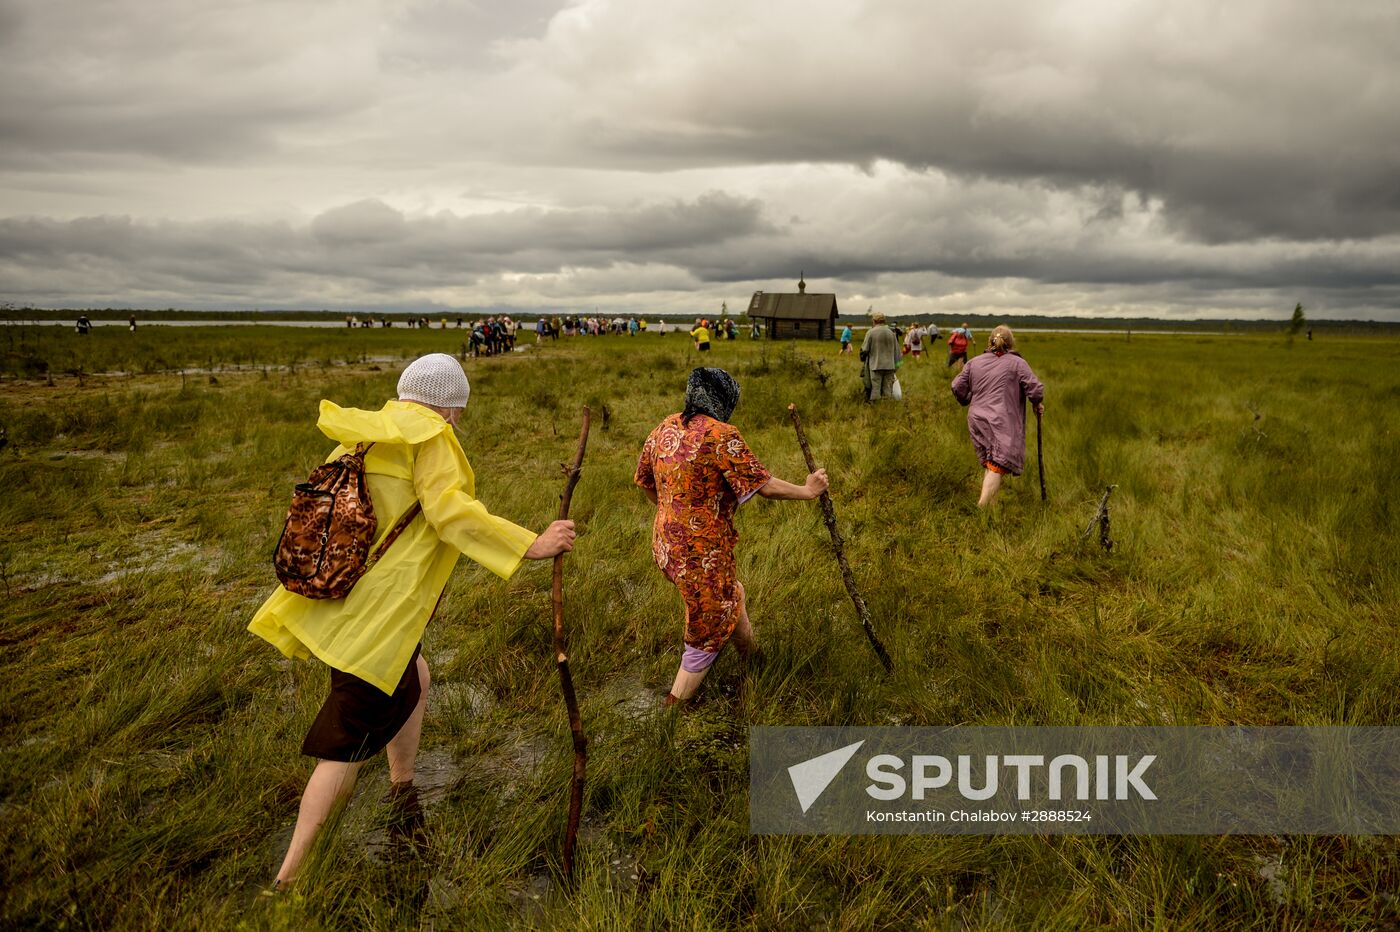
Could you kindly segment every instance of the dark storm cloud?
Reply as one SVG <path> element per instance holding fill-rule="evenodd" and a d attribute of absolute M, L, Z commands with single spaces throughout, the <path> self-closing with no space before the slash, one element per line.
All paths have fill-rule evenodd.
<path fill-rule="evenodd" d="M 576 145 L 603 160 L 639 165 L 886 160 L 973 177 L 1116 186 L 1161 200 L 1172 222 L 1189 235 L 1211 242 L 1267 237 L 1333 239 L 1400 232 L 1400 6 L 1389 0 L 1366 0 L 1334 5 L 1301 0 L 1243 0 L 1230 4 L 1185 0 L 1160 4 L 1012 3 L 973 9 L 964 4 L 875 2 L 814 8 L 789 22 L 785 4 L 753 11 L 732 42 L 688 51 L 679 39 L 719 12 L 639 14 L 637 3 L 587 4 L 589 16 L 561 17 L 523 70 L 554 75 L 576 91 Z M 635 30 L 674 54 L 622 57 L 621 22 Z"/>
<path fill-rule="evenodd" d="M 362 19 L 352 15 L 355 4 L 272 3 L 259 6 L 157 0 L 133 3 L 12 0 L 4 5 L 0 50 L 0 166 L 36 171 L 66 164 L 86 171 L 104 164 L 91 160 L 94 153 L 122 161 L 191 162 L 236 160 L 277 148 L 280 133 L 363 111 L 374 103 L 375 47 Z"/>
<path fill-rule="evenodd" d="M 626 210 L 605 209 L 549 210 L 533 208 L 461 217 L 446 212 L 409 223 L 400 212 L 379 201 L 365 201 L 333 209 L 317 217 L 310 226 L 314 239 L 331 247 L 431 260 L 460 261 L 463 253 L 476 257 L 518 256 L 524 254 L 596 255 L 647 255 L 769 230 L 757 202 L 711 192 L 692 202 L 642 206 Z"/>
<path fill-rule="evenodd" d="M 920 0 L 778 1 L 523 0 L 512 5 L 418 0 L 252 0 L 0 0 L 0 215 L 0 299 L 16 302 L 263 305 L 592 302 L 596 296 L 686 304 L 698 288 L 734 296 L 789 283 L 801 269 L 839 291 L 969 306 L 1127 309 L 1263 313 L 1314 296 L 1331 315 L 1400 317 L 1400 63 L 1400 4 L 1383 0 L 1327 5 L 1305 0 L 1014 0 L 989 6 Z"/>
<path fill-rule="evenodd" d="M 528 287 L 568 298 L 589 287 L 639 292 L 703 287 L 746 295 L 755 282 L 787 282 L 796 270 L 843 292 L 879 290 L 882 282 L 936 278 L 969 282 L 1010 279 L 1082 290 L 1139 288 L 1159 303 L 1186 305 L 1206 292 L 1265 292 L 1277 303 L 1299 293 L 1327 292 L 1336 317 L 1352 292 L 1355 306 L 1374 309 L 1400 297 L 1400 273 L 1392 258 L 1400 240 L 1346 247 L 1298 243 L 1281 250 L 1248 243 L 1225 246 L 1143 244 L 1118 238 L 1112 225 L 1089 239 L 1057 238 L 1032 230 L 1015 239 L 974 209 L 989 197 L 979 193 L 933 220 L 918 210 L 885 213 L 876 227 L 846 234 L 831 229 L 820 251 L 792 234 L 791 226 L 772 222 L 759 202 L 714 192 L 692 201 L 637 206 L 626 210 L 518 210 L 463 216 L 447 213 L 410 217 L 379 201 L 363 201 L 328 210 L 306 225 L 222 221 L 149 223 L 118 216 L 65 221 L 29 218 L 0 219 L 0 296 L 13 301 L 67 292 L 80 303 L 107 304 L 195 295 L 197 307 L 231 301 L 281 306 L 375 300 L 395 306 L 438 289 L 477 291 L 478 303 L 507 304 L 522 298 L 512 281 L 544 277 Z"/>
<path fill-rule="evenodd" d="M 622 263 L 672 262 L 689 250 L 761 234 L 768 230 L 758 203 L 715 192 L 693 201 L 641 206 L 627 210 L 522 210 L 462 217 L 446 213 L 411 219 L 379 201 L 363 201 L 326 211 L 301 229 L 280 223 L 215 222 L 140 222 L 127 217 L 98 217 L 61 221 L 39 218 L 0 218 L 0 293 L 9 298 L 52 292 L 61 284 L 86 301 L 122 296 L 121 281 L 142 293 L 220 295 L 277 285 L 302 287 L 320 277 L 374 290 L 468 285 L 484 275 L 554 273 L 565 267 L 604 268 Z"/>

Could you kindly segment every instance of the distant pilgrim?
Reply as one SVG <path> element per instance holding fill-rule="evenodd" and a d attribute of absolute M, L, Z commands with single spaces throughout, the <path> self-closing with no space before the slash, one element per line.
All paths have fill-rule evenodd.
<path fill-rule="evenodd" d="M 760 291 L 754 293 L 747 312 L 749 318 L 762 320 L 768 339 L 797 339 L 801 338 L 824 340 L 835 339 L 836 323 L 839 312 L 835 294 L 807 294 L 804 272 L 799 281 L 797 293 L 767 293 Z"/>

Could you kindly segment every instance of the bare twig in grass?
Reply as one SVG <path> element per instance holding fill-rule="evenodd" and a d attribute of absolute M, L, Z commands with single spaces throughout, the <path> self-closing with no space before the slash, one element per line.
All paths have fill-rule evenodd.
<path fill-rule="evenodd" d="M 1116 488 L 1116 484 L 1108 486 L 1100 500 L 1096 513 L 1086 527 L 1080 538 L 1081 542 L 1088 539 L 1097 524 L 1099 531 L 1099 542 L 1105 552 L 1112 552 L 1113 542 L 1110 536 L 1110 518 L 1108 508 L 1108 501 L 1112 491 Z"/>
<path fill-rule="evenodd" d="M 574 762 L 568 819 L 562 857 L 565 876 L 572 881 L 573 869 L 573 855 L 580 818 L 586 772 L 587 746 L 565 648 L 562 584 L 564 554 L 554 556 L 552 581 L 553 643 L 557 667 L 573 740 Z M 588 437 L 590 422 L 590 409 L 584 405 L 582 416 L 582 424 L 576 456 L 571 467 L 563 467 L 567 478 L 561 500 L 559 520 L 567 520 L 572 494 L 580 474 Z"/>
<path fill-rule="evenodd" d="M 830 534 L 834 550 L 845 586 L 851 597 L 864 632 L 886 671 L 892 671 L 892 662 L 887 651 L 873 629 L 868 608 L 857 587 L 844 550 L 844 542 L 837 529 L 834 509 L 829 492 L 823 491 L 820 497 L 825 523 Z M 795 404 L 789 404 L 788 410 L 809 470 L 815 471 L 817 466 L 801 424 Z"/>
<path fill-rule="evenodd" d="M 1321 665 L 1323 678 L 1331 675 L 1329 660 L 1330 662 L 1330 649 L 1332 644 L 1343 636 L 1343 631 L 1339 629 L 1335 629 L 1323 646 L 1322 651 L 1322 661 Z"/>
<path fill-rule="evenodd" d="M 825 370 L 825 359 L 804 356 L 803 360 L 823 390 L 826 388 L 833 374 Z"/>
<path fill-rule="evenodd" d="M 1266 439 L 1267 435 L 1259 428 L 1258 423 L 1263 417 L 1262 413 L 1253 402 L 1247 404 L 1247 408 L 1253 415 L 1253 423 L 1250 425 L 1254 432 L 1254 440 L 1257 442 Z"/>

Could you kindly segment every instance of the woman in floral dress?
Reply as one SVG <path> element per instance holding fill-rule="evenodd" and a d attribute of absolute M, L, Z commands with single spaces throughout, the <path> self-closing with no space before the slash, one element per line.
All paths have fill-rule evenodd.
<path fill-rule="evenodd" d="M 808 475 L 803 485 L 795 485 L 772 476 L 728 421 L 740 397 L 739 385 L 726 371 L 716 368 L 695 368 L 688 377 L 684 412 L 668 416 L 646 439 L 634 479 L 658 507 L 653 529 L 653 556 L 656 564 L 681 593 L 686 609 L 683 657 L 666 705 L 689 699 L 696 691 L 719 652 L 732 636 L 742 656 L 748 657 L 756 647 L 746 609 L 744 588 L 737 578 L 734 551 L 738 536 L 732 519 L 737 508 L 755 494 L 772 499 L 813 500 L 829 485 L 824 468 Z"/>

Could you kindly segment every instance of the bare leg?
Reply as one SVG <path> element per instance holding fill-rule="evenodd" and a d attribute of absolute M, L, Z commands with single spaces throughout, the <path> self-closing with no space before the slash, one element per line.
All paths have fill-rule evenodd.
<path fill-rule="evenodd" d="M 985 471 L 980 498 L 978 504 L 978 508 L 986 508 L 992 503 L 1001 488 L 1003 475 L 989 469 Z"/>
<path fill-rule="evenodd" d="M 708 669 L 696 672 L 685 671 L 683 667 L 678 669 L 677 674 L 670 691 L 670 696 L 675 699 L 668 699 L 667 704 L 673 704 L 673 702 L 683 702 L 691 698 L 698 689 L 707 674 Z"/>
<path fill-rule="evenodd" d="M 756 641 L 747 611 L 746 591 L 741 583 L 736 583 L 740 597 L 739 619 L 731 638 L 741 658 L 748 659 L 757 649 Z"/>
<path fill-rule="evenodd" d="M 739 611 L 739 618 L 731 635 L 731 639 L 742 658 L 747 659 L 757 650 L 756 643 L 747 611 L 746 592 L 742 584 L 735 581 L 740 600 Z M 679 667 L 670 694 L 675 700 L 668 700 L 668 704 L 689 699 L 698 689 L 708 671 L 691 672 Z"/>
<path fill-rule="evenodd" d="M 693 696 L 706 676 L 708 669 L 693 673 L 685 670 L 682 665 L 678 670 L 670 692 L 665 700 L 665 705 L 669 706 L 687 700 Z M 687 628 L 689 621 L 689 608 L 687 605 L 685 620 Z"/>
<path fill-rule="evenodd" d="M 298 818 L 288 850 L 277 876 L 278 883 L 285 883 L 295 878 L 306 855 L 311 848 L 321 827 L 336 804 L 348 798 L 353 788 L 360 763 L 320 760 L 309 780 L 300 803 Z"/>
<path fill-rule="evenodd" d="M 414 783 L 416 761 L 431 679 L 426 661 L 421 655 L 415 660 L 420 686 L 420 697 L 413 713 L 386 747 L 390 773 L 390 785 L 388 799 L 390 814 L 388 830 L 391 841 L 408 845 L 421 851 L 425 850 L 428 843 L 423 813 Z"/>
<path fill-rule="evenodd" d="M 426 661 L 420 654 L 416 659 L 417 670 L 420 686 L 420 697 L 413 713 L 386 747 L 391 783 L 412 783 L 415 775 L 415 764 L 420 742 L 423 722 L 431 679 Z"/>

